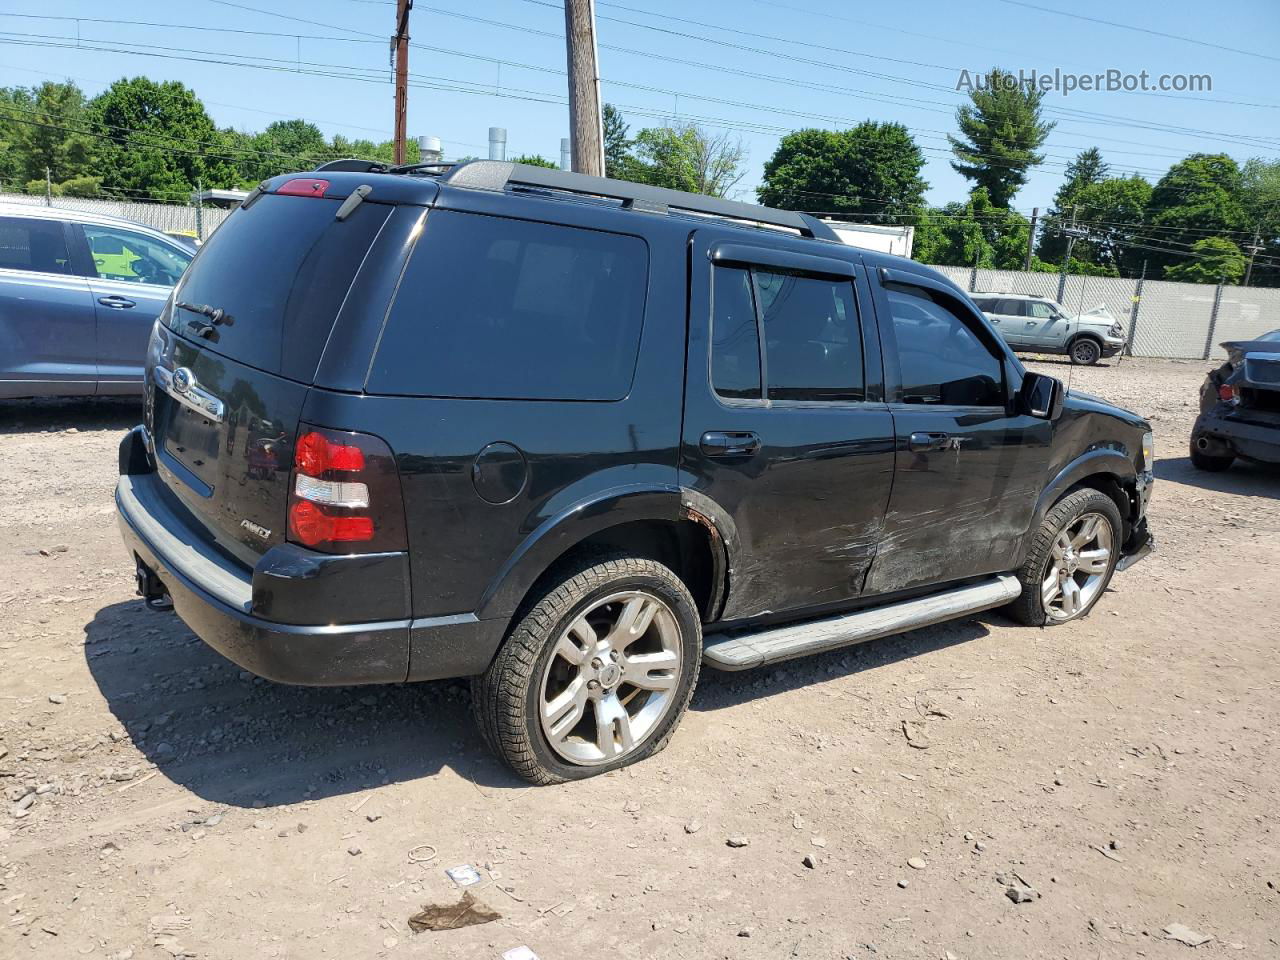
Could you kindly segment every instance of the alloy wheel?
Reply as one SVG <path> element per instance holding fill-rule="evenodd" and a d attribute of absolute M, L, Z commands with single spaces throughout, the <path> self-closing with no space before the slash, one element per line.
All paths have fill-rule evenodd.
<path fill-rule="evenodd" d="M 672 707 L 683 669 L 683 638 L 675 614 L 665 602 L 648 593 L 632 591 L 607 596 L 578 615 L 557 639 L 541 679 L 538 706 L 541 728 L 551 749 L 561 758 L 576 765 L 598 765 L 618 759 L 644 745 Z"/>
<path fill-rule="evenodd" d="M 1099 352 L 1097 347 L 1090 339 L 1079 339 L 1072 347 L 1072 355 L 1077 364 L 1086 365 L 1096 362 Z"/>
<path fill-rule="evenodd" d="M 1041 596 L 1046 616 L 1055 621 L 1070 620 L 1089 608 L 1104 586 L 1110 569 L 1113 550 L 1113 532 L 1110 522 L 1099 513 L 1085 513 L 1064 528 L 1055 540 L 1041 587 Z"/>

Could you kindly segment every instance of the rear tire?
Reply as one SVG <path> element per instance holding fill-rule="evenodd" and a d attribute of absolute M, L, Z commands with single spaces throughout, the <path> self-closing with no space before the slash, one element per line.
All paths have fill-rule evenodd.
<path fill-rule="evenodd" d="M 585 557 L 565 568 L 521 616 L 486 672 L 472 681 L 472 706 L 484 740 L 517 774 L 534 784 L 547 785 L 594 776 L 651 757 L 665 746 L 688 706 L 700 670 L 701 626 L 697 608 L 685 584 L 666 566 L 647 558 L 614 554 Z"/>
<path fill-rule="evenodd" d="M 1192 465 L 1197 469 L 1209 472 L 1221 472 L 1228 469 L 1234 461 L 1235 456 L 1213 456 L 1198 450 L 1196 442 L 1197 438 L 1193 436 L 1190 441 L 1189 452 Z"/>
<path fill-rule="evenodd" d="M 1073 341 L 1069 349 L 1069 355 L 1073 365 L 1095 365 L 1101 356 L 1101 348 L 1097 341 L 1088 336 L 1082 336 Z"/>
<path fill-rule="evenodd" d="M 1109 496 L 1091 488 L 1082 488 L 1066 496 L 1049 511 L 1036 534 L 1018 577 L 1022 584 L 1022 594 L 1006 609 L 1010 616 L 1021 623 L 1032 626 L 1054 625 L 1085 617 L 1104 593 L 1118 563 L 1123 529 L 1118 507 Z"/>

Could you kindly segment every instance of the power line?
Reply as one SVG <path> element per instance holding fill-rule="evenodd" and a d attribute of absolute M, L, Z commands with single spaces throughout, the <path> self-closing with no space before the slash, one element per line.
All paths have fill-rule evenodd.
<path fill-rule="evenodd" d="M 213 54 L 239 59 L 235 61 L 198 60 L 236 67 L 245 67 L 328 76 L 325 70 L 365 71 L 369 68 L 351 65 L 322 63 L 283 58 L 274 58 L 215 51 L 131 42 L 124 46 L 147 48 L 141 51 L 104 47 L 85 47 L 84 43 L 105 43 L 92 39 L 82 39 L 77 48 L 171 58 L 174 52 L 194 54 Z M 695 93 L 621 81 L 604 79 L 606 83 L 623 87 L 741 108 L 852 126 L 857 122 L 850 118 L 701 95 Z M 564 71 L 437 47 L 428 47 L 438 52 L 513 66 L 561 76 Z M 506 93 L 486 87 L 480 90 L 455 90 L 503 97 L 512 96 L 511 91 L 528 94 L 541 95 L 542 91 L 531 91 L 508 87 Z M 1049 154 L 1044 166 L 1064 168 L 1073 158 Z M 758 132 L 780 135 L 791 132 L 789 127 L 771 127 L 752 123 Z M 0 42 L 17 42 L 5 40 L 5 36 L 40 37 L 68 41 L 72 39 L 42 34 L 18 34 L 8 32 L 0 36 Z M 917 148 L 945 158 L 952 154 L 948 148 L 923 145 Z M 945 139 L 944 132 L 922 128 L 915 128 L 924 139 Z M 1000 162 L 997 157 L 985 154 L 975 154 L 993 166 L 1013 167 L 1017 165 Z M 381 81 L 381 77 L 376 78 L 362 77 L 349 72 L 335 75 L 344 78 Z M 714 122 L 736 129 L 745 129 L 745 122 L 733 127 L 733 122 L 714 118 Z M 447 84 L 462 83 L 454 78 L 433 77 L 429 79 Z M 1147 172 L 1154 175 L 1164 172 L 1151 167 Z M 670 115 L 659 111 L 652 114 L 663 118 Z M 246 60 L 266 61 L 266 64 L 242 62 Z M 151 53 L 158 48 L 170 53 Z"/>
<path fill-rule="evenodd" d="M 1265 54 L 1249 50 L 1227 46 L 1193 38 L 1159 31 L 1143 27 L 1120 23 L 1073 12 L 1060 10 L 1019 0 L 1000 0 L 1000 2 L 1065 17 L 1082 20 L 1112 27 L 1225 51 L 1280 62 L 1280 57 Z"/>

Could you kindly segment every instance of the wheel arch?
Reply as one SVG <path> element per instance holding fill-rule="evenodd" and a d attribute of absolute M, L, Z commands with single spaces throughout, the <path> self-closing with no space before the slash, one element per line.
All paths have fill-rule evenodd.
<path fill-rule="evenodd" d="M 1050 510 L 1065 497 L 1076 490 L 1087 487 L 1103 492 L 1116 503 L 1124 526 L 1122 540 L 1127 539 L 1136 507 L 1136 475 L 1133 465 L 1125 454 L 1115 448 L 1099 448 L 1087 452 L 1064 466 L 1042 492 L 1037 502 L 1025 540 L 1028 544 Z"/>
<path fill-rule="evenodd" d="M 729 555 L 737 536 L 729 517 L 694 493 L 674 486 L 611 491 L 570 507 L 540 524 L 507 560 L 482 597 L 477 614 L 481 619 L 514 618 L 565 563 L 586 552 L 612 550 L 647 557 L 667 565 L 683 580 L 693 596 L 704 621 L 713 620 L 723 607 L 728 587 Z"/>

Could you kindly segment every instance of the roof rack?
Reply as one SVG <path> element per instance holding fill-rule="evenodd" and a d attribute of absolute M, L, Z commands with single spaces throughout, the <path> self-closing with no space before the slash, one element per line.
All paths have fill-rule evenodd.
<path fill-rule="evenodd" d="M 532 187 L 621 200 L 624 208 L 660 214 L 676 210 L 794 229 L 806 237 L 840 242 L 839 238 L 827 224 L 805 213 L 771 208 L 692 193 L 505 161 L 476 160 L 452 166 L 441 179 L 449 185 L 501 192 L 509 186 Z"/>

